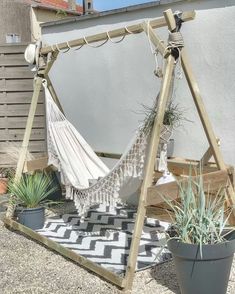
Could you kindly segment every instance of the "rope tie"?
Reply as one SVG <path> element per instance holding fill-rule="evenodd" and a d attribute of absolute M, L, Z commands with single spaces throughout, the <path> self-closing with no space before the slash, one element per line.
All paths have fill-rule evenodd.
<path fill-rule="evenodd" d="M 97 45 L 92 45 L 87 41 L 86 37 L 83 37 L 84 42 L 90 47 L 94 48 L 98 48 L 102 46 L 106 43 L 107 43 L 108 39 L 109 38 L 107 38 L 101 43 Z"/>
<path fill-rule="evenodd" d="M 66 44 L 67 42 L 67 47 L 70 49 L 67 51 L 71 50 L 72 51 L 76 51 L 80 49 L 85 45 L 83 44 L 74 49 L 73 50 L 69 43 L 67 40 Z"/>
<path fill-rule="evenodd" d="M 69 45 L 68 48 L 64 50 L 62 50 L 60 49 L 58 44 L 56 43 L 55 45 L 57 50 L 62 53 L 65 53 L 69 51 L 70 49 Z"/>
<path fill-rule="evenodd" d="M 180 49 L 184 47 L 184 42 L 183 37 L 180 31 L 178 32 L 170 32 L 169 34 L 168 43 L 172 48 L 176 48 Z"/>
<path fill-rule="evenodd" d="M 109 32 L 107 31 L 106 33 L 109 41 L 112 43 L 116 44 L 121 42 L 125 39 L 126 35 L 124 34 L 119 40 L 115 41 L 111 38 Z"/>
<path fill-rule="evenodd" d="M 181 56 L 181 50 L 184 46 L 184 42 L 183 37 L 180 31 L 176 32 L 169 32 L 168 42 L 168 46 L 166 47 L 165 52 L 170 50 L 171 52 L 174 51 L 178 53 L 178 55 L 176 58 L 176 64 L 178 61 L 179 67 L 176 74 L 176 78 L 178 79 L 182 79 L 183 75 L 182 73 Z M 165 53 L 164 54 L 165 56 Z"/>

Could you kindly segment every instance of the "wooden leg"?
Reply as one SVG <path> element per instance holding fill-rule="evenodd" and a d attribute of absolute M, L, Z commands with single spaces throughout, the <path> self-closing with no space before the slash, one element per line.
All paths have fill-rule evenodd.
<path fill-rule="evenodd" d="M 173 75 L 174 65 L 174 58 L 171 56 L 169 56 L 166 61 L 165 72 L 162 83 L 158 104 L 158 110 L 152 131 L 145 169 L 145 174 L 141 190 L 139 202 L 133 235 L 127 267 L 125 279 L 125 290 L 131 290 L 133 282 L 137 259 L 140 240 L 142 232 L 145 217 L 146 213 L 146 207 L 147 189 L 152 183 L 154 168 L 155 160 L 159 143 L 160 138 L 160 134 L 167 102 L 171 84 L 171 80 Z"/>
<path fill-rule="evenodd" d="M 203 102 L 200 93 L 198 85 L 194 76 L 190 65 L 187 57 L 185 49 L 183 47 L 181 54 L 182 65 L 188 84 L 196 106 L 199 115 L 205 132 L 209 143 L 211 148 L 212 155 L 214 156 L 216 162 L 219 169 L 223 170 L 227 169 L 225 164 L 219 147 L 214 133 L 211 125 Z M 228 200 L 228 206 L 233 207 L 235 204 L 235 195 L 233 187 L 230 181 L 230 184 L 227 190 Z M 235 225 L 235 210 L 233 210 L 234 217 L 231 217 L 230 223 Z"/>
<path fill-rule="evenodd" d="M 64 114 L 64 112 L 62 106 L 58 97 L 54 88 L 48 75 L 45 76 L 45 77 L 47 81 L 47 86 L 50 93 L 52 97 L 62 113 Z"/>
<path fill-rule="evenodd" d="M 19 158 L 17 165 L 15 177 L 16 180 L 20 179 L 23 170 L 26 157 L 28 148 L 29 141 L 31 133 L 33 123 L 37 105 L 42 83 L 42 78 L 38 77 L 37 77 L 34 83 L 34 90 L 32 99 L 31 103 L 28 117 L 25 131 L 20 153 Z M 8 218 L 12 218 L 14 211 L 15 207 L 14 206 L 13 196 L 12 196 L 9 202 L 8 209 L 6 215 Z"/>
<path fill-rule="evenodd" d="M 198 167 L 202 167 L 206 165 L 209 161 L 213 155 L 212 149 L 213 148 L 209 147 L 202 157 L 198 164 Z M 220 141 L 218 138 L 217 141 L 218 146 L 220 146 Z"/>
<path fill-rule="evenodd" d="M 205 132 L 209 143 L 211 147 L 212 153 L 219 168 L 222 169 L 226 169 L 226 168 L 221 152 L 217 143 L 216 137 L 214 133 L 210 122 L 200 93 L 198 85 L 194 76 L 190 65 L 186 54 L 185 48 L 183 48 L 181 52 L 181 56 L 182 64 L 183 69 L 192 95 L 199 115 Z"/>

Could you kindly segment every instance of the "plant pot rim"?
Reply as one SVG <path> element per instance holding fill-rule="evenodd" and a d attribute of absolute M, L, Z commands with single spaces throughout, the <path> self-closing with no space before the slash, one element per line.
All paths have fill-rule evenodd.
<path fill-rule="evenodd" d="M 22 206 L 17 206 L 17 209 L 21 210 L 25 211 L 23 210 L 31 211 L 43 209 L 44 209 L 46 208 L 42 206 L 38 206 L 33 208 L 29 208 Z"/>
<path fill-rule="evenodd" d="M 188 259 L 201 260 L 205 260 L 225 258 L 234 254 L 235 250 L 235 236 L 233 236 L 233 238 L 226 241 L 215 244 L 203 244 L 202 247 L 202 257 L 200 251 L 200 246 L 199 244 L 195 244 L 185 243 L 179 240 L 174 238 L 170 239 L 167 241 L 167 245 L 172 254 L 176 256 Z"/>

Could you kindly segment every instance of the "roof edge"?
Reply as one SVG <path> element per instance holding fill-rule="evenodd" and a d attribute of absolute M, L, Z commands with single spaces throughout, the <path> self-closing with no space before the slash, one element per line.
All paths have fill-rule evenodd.
<path fill-rule="evenodd" d="M 80 12 L 67 9 L 60 8 L 47 6 L 39 4 L 31 4 L 32 9 L 33 8 L 37 8 L 45 10 L 55 11 L 56 12 L 61 10 L 66 12 L 66 13 L 71 15 L 78 16 L 82 15 L 82 13 L 80 13 Z"/>
<path fill-rule="evenodd" d="M 43 23 L 39 26 L 44 27 L 48 27 L 72 22 L 81 21 L 93 18 L 103 17 L 112 15 L 120 13 L 130 12 L 135 11 L 141 9 L 146 9 L 152 7 L 163 5 L 166 5 L 172 3 L 178 2 L 182 2 L 184 0 L 170 0 L 172 1 L 166 0 L 157 0 L 159 1 L 154 1 L 146 3 L 139 4 L 121 8 L 109 10 L 101 12 L 95 12 L 91 14 L 83 15 L 82 15 L 78 17 L 70 17 L 69 19 L 65 19 Z"/>

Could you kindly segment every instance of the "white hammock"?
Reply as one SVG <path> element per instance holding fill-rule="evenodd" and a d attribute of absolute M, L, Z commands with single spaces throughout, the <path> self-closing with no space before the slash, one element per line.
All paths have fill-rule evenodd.
<path fill-rule="evenodd" d="M 118 202 L 120 202 L 119 194 L 132 194 L 137 191 L 141 181 L 132 180 L 135 178 L 141 179 L 144 167 L 144 162 L 148 140 L 152 128 L 147 125 L 151 122 L 147 119 L 136 133 L 134 137 L 123 154 L 121 158 L 110 172 L 108 169 L 74 127 L 65 117 L 58 108 L 46 86 L 46 82 L 44 83 L 46 102 L 46 109 L 48 137 L 48 154 L 49 160 L 48 164 L 54 165 L 61 173 L 61 178 L 62 182 L 66 187 L 66 198 L 74 200 L 78 212 L 82 217 L 91 205 L 98 204 L 106 204 L 112 207 Z M 98 179 L 95 184 L 89 186 L 89 179 Z"/>

